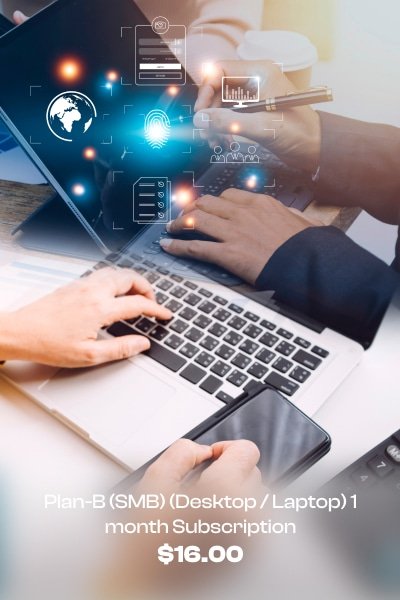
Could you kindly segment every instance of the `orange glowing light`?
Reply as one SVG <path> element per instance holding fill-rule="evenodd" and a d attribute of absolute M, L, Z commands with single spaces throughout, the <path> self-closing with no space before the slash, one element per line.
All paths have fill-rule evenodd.
<path fill-rule="evenodd" d="M 118 80 L 119 76 L 117 72 L 112 70 L 106 74 L 106 77 L 109 82 L 115 82 Z"/>
<path fill-rule="evenodd" d="M 57 73 L 60 78 L 66 81 L 75 81 L 79 79 L 82 75 L 83 70 L 82 65 L 78 60 L 74 59 L 64 59 L 58 63 L 57 68 Z"/>
<path fill-rule="evenodd" d="M 217 73 L 217 68 L 214 63 L 210 62 L 207 62 L 202 64 L 202 72 L 204 77 L 212 77 L 216 75 Z"/>
<path fill-rule="evenodd" d="M 195 223 L 194 218 L 190 217 L 186 220 L 186 226 L 187 228 L 194 229 L 194 225 Z"/>
<path fill-rule="evenodd" d="M 167 90 L 169 95 L 173 97 L 178 95 L 179 91 L 179 88 L 176 86 L 169 86 Z"/>
<path fill-rule="evenodd" d="M 97 154 L 95 149 L 91 147 L 87 147 L 83 152 L 83 155 L 85 159 L 89 160 L 93 160 L 96 158 Z"/>
<path fill-rule="evenodd" d="M 231 128 L 230 128 L 232 133 L 238 133 L 240 131 L 240 127 L 238 123 L 232 123 Z"/>
<path fill-rule="evenodd" d="M 191 202 L 193 198 L 193 195 L 190 189 L 182 189 L 177 191 L 175 195 L 175 199 L 177 203 L 181 206 L 185 206 Z"/>

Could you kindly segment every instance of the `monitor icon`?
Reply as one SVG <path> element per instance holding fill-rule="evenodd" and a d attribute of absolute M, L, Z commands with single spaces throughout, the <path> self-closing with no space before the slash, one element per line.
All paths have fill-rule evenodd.
<path fill-rule="evenodd" d="M 222 77 L 222 103 L 234 103 L 234 108 L 241 108 L 246 106 L 247 104 L 259 102 L 260 98 L 260 78 L 256 76 L 248 77 L 242 76 L 244 77 Z"/>

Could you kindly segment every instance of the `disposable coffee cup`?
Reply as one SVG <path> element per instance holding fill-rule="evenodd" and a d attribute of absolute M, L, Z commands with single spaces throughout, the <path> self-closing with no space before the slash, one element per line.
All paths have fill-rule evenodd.
<path fill-rule="evenodd" d="M 245 35 L 244 41 L 238 48 L 237 52 L 240 59 L 245 60 L 270 60 L 280 65 L 283 71 L 294 85 L 297 89 L 304 90 L 311 86 L 312 69 L 313 65 L 318 61 L 318 53 L 316 48 L 307 37 L 297 32 L 278 30 L 272 30 L 270 31 L 248 31 Z"/>

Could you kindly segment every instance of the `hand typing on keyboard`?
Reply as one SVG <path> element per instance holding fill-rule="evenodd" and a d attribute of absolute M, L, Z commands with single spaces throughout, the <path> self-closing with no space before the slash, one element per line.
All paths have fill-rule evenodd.
<path fill-rule="evenodd" d="M 165 251 L 176 256 L 185 256 L 216 264 L 254 285 L 263 268 L 277 249 L 293 236 L 309 227 L 320 226 L 321 222 L 309 219 L 295 209 L 287 208 L 273 198 L 267 196 L 234 189 L 230 189 L 223 192 L 219 198 L 208 196 L 201 197 L 186 207 L 176 220 L 168 224 L 167 229 L 170 233 L 177 235 L 185 230 L 189 218 L 194 225 L 195 231 L 213 238 L 218 241 L 186 240 L 162 238 L 160 245 Z"/>
<path fill-rule="evenodd" d="M 148 339 L 137 333 L 121 337 L 117 339 L 97 340 L 100 329 L 122 319 L 130 319 L 142 315 L 168 320 L 172 315 L 171 311 L 157 303 L 151 285 L 145 278 L 131 270 L 126 269 L 104 268 L 14 312 L 8 313 L 0 313 L 0 360 L 27 360 L 54 366 L 67 367 L 78 367 L 91 366 L 110 361 L 127 358 L 149 349 L 150 343 Z"/>

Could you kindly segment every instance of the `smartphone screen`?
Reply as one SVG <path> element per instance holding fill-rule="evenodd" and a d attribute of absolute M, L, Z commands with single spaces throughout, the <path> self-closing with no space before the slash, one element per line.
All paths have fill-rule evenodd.
<path fill-rule="evenodd" d="M 244 439 L 253 441 L 259 448 L 261 455 L 259 466 L 265 480 L 269 485 L 284 479 L 289 478 L 291 474 L 298 474 L 322 457 L 330 448 L 330 439 L 327 433 L 289 401 L 279 394 L 272 390 L 266 389 L 225 417 L 205 433 L 196 438 L 196 443 L 210 445 L 219 441 Z"/>

